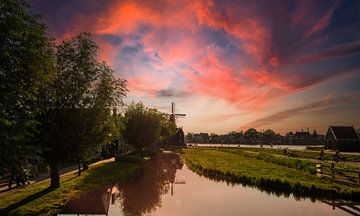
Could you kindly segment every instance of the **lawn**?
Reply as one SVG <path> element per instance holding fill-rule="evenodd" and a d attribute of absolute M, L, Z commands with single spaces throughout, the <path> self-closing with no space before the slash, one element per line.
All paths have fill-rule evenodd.
<path fill-rule="evenodd" d="M 18 216 L 27 215 L 53 215 L 60 212 L 68 200 L 73 197 L 78 195 L 80 192 L 94 188 L 98 186 L 114 183 L 122 180 L 130 176 L 140 169 L 141 165 L 139 164 L 129 163 L 109 162 L 111 163 L 100 164 L 90 168 L 79 177 L 78 178 L 77 173 L 66 175 L 61 177 L 61 187 L 54 190 L 48 190 L 49 180 L 38 184 L 31 185 L 0 197 L 0 215 L 14 215 Z"/>
<path fill-rule="evenodd" d="M 199 149 L 186 149 L 182 152 L 187 164 L 190 168 L 198 173 L 214 179 L 223 179 L 232 182 L 238 182 L 247 185 L 254 186 L 271 191 L 293 192 L 295 196 L 303 197 L 307 196 L 314 197 L 339 197 L 349 199 L 356 199 L 360 194 L 360 187 L 352 187 L 336 183 L 328 179 L 320 178 L 312 174 L 306 169 L 302 170 L 291 166 L 298 165 L 290 160 L 288 167 L 286 164 L 280 165 L 275 163 L 281 163 L 278 161 L 267 161 L 275 158 L 266 159 L 246 156 L 241 154 L 236 154 L 219 150 Z"/>

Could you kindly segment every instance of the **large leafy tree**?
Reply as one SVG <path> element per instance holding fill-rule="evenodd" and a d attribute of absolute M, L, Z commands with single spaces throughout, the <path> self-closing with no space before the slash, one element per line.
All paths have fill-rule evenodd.
<path fill-rule="evenodd" d="M 133 104 L 135 103 L 129 105 L 125 111 L 124 120 L 124 130 L 123 134 L 125 139 L 128 144 L 133 145 L 140 154 L 143 148 L 149 148 L 154 147 L 158 143 L 163 143 L 172 136 L 175 130 L 176 125 L 170 121 L 169 116 L 162 113 L 155 109 L 147 108 L 141 103 Z"/>
<path fill-rule="evenodd" d="M 1 0 L 0 3 L 0 129 L 0 172 L 2 168 L 13 172 L 21 172 L 23 167 L 29 159 L 36 157 L 39 149 L 31 144 L 37 124 L 35 120 L 35 116 L 38 111 L 38 104 L 39 90 L 51 79 L 54 66 L 53 61 L 51 44 L 46 33 L 46 26 L 39 23 L 38 17 L 32 15 L 27 12 L 28 6 L 24 1 L 18 0 Z"/>
<path fill-rule="evenodd" d="M 59 187 L 59 175 L 57 166 L 61 162 L 71 159 L 82 160 L 87 158 L 94 154 L 106 140 L 111 132 L 110 110 L 114 107 L 122 105 L 122 99 L 126 94 L 125 80 L 114 78 L 113 72 L 109 66 L 104 63 L 100 63 L 96 61 L 97 47 L 89 33 L 82 33 L 73 38 L 64 41 L 56 47 L 56 75 L 53 81 L 47 88 L 47 90 L 42 92 L 42 113 L 37 117 L 41 124 L 41 130 L 38 136 L 43 152 L 43 156 L 50 168 L 51 187 Z"/>

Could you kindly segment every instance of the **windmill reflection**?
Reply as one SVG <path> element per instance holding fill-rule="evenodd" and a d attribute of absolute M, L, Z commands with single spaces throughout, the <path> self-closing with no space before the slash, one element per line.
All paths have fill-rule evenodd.
<path fill-rule="evenodd" d="M 171 152 L 165 152 L 157 157 L 153 158 L 139 174 L 133 179 L 117 184 L 119 191 L 116 195 L 117 199 L 122 203 L 123 212 L 127 215 L 140 215 L 150 213 L 160 207 L 161 207 L 161 196 L 170 190 L 172 195 L 175 191 L 173 186 L 176 182 L 175 178 L 176 170 L 182 168 L 183 164 L 179 155 Z"/>
<path fill-rule="evenodd" d="M 172 152 L 165 152 L 151 159 L 137 175 L 130 179 L 123 181 L 112 186 L 101 188 L 83 193 L 78 197 L 70 200 L 65 207 L 62 215 L 71 214 L 87 214 L 108 215 L 110 206 L 112 208 L 119 208 L 124 215 L 139 215 L 148 214 L 154 211 L 159 207 L 161 207 L 161 196 L 164 194 L 169 193 L 173 196 L 175 189 L 175 184 L 185 184 L 184 180 L 179 180 L 175 178 L 176 170 L 183 168 L 183 163 L 180 158 L 180 156 Z"/>

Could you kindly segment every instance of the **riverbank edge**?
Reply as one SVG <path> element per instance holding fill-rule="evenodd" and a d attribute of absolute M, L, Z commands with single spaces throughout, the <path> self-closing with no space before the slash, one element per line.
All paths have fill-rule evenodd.
<path fill-rule="evenodd" d="M 61 177 L 61 187 L 53 190 L 48 189 L 49 180 L 43 182 L 35 185 L 31 185 L 21 189 L 11 194 L 3 196 L 0 202 L 0 215 L 15 215 L 19 216 L 32 215 L 55 215 L 61 212 L 63 208 L 70 199 L 79 195 L 80 193 L 94 188 L 124 180 L 133 176 L 143 167 L 143 163 L 110 162 L 105 164 L 100 164 L 94 167 L 90 167 L 88 171 L 82 173 L 82 174 L 79 178 L 76 173 L 67 175 Z"/>
<path fill-rule="evenodd" d="M 360 191 L 340 191 L 322 188 L 314 184 L 311 185 L 311 187 L 301 184 L 301 182 L 293 183 L 290 182 L 285 179 L 271 179 L 269 178 L 249 176 L 245 174 L 241 175 L 236 174 L 230 171 L 224 172 L 220 170 L 216 167 L 206 168 L 201 164 L 196 162 L 189 157 L 186 156 L 186 152 L 181 153 L 185 159 L 185 162 L 189 169 L 195 172 L 201 176 L 204 176 L 212 180 L 217 181 L 223 181 L 229 184 L 241 184 L 244 186 L 255 187 L 270 194 L 274 194 L 278 196 L 283 195 L 287 197 L 291 194 L 297 199 L 307 198 L 316 199 L 342 199 L 356 201 L 360 196 Z"/>

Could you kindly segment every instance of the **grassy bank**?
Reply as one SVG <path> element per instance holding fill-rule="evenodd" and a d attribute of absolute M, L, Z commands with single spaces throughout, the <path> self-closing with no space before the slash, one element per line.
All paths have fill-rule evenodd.
<path fill-rule="evenodd" d="M 275 164 L 307 172 L 314 174 L 316 173 L 315 162 L 308 160 L 302 160 L 294 158 L 286 157 L 280 157 L 274 156 L 271 154 L 264 152 L 259 152 L 251 153 L 246 151 L 235 149 L 221 149 L 221 152 L 222 151 L 235 154 L 242 156 L 253 158 Z"/>
<path fill-rule="evenodd" d="M 287 149 L 286 154 L 287 152 L 287 156 L 298 158 L 300 158 L 317 159 L 319 155 L 320 151 L 297 150 L 293 150 Z M 251 151 L 256 152 L 260 152 L 272 154 L 277 154 L 281 155 L 285 154 L 283 149 L 276 149 L 256 148 L 240 148 L 243 150 Z M 356 162 L 360 162 L 360 155 L 350 154 L 342 154 L 342 158 L 346 161 Z M 324 160 L 333 160 L 334 158 L 334 153 L 326 152 L 324 154 Z"/>
<path fill-rule="evenodd" d="M 82 174 L 79 178 L 76 173 L 67 175 L 61 177 L 61 187 L 54 190 L 47 189 L 49 185 L 49 181 L 47 181 L 20 189 L 9 194 L 5 195 L 0 198 L 0 215 L 53 215 L 59 212 L 69 199 L 77 195 L 82 191 L 91 189 L 98 186 L 109 184 L 119 181 L 128 177 L 135 173 L 142 166 L 139 164 L 111 162 L 110 163 L 102 164 L 94 167 L 90 167 L 88 171 L 82 173 Z"/>
<path fill-rule="evenodd" d="M 269 151 L 252 151 L 240 149 L 219 149 L 222 151 L 249 157 L 255 158 L 259 160 L 264 160 L 264 161 L 287 167 L 296 169 L 314 174 L 316 173 L 316 164 L 320 161 L 310 158 L 292 157 L 287 155 L 275 154 L 270 154 Z M 344 163 L 336 163 L 335 167 L 338 169 L 345 170 L 360 171 L 360 166 L 355 166 L 350 164 Z M 330 161 L 323 161 L 322 164 L 326 167 L 330 167 L 331 163 Z M 326 168 L 325 168 L 328 172 L 330 171 Z"/>
<path fill-rule="evenodd" d="M 269 192 L 281 192 L 286 194 L 293 193 L 295 197 L 336 197 L 350 199 L 356 199 L 360 194 L 360 187 L 355 188 L 341 184 L 334 183 L 330 180 L 317 177 L 309 172 L 277 164 L 253 157 L 249 157 L 244 155 L 215 150 L 184 149 L 184 156 L 189 167 L 200 174 L 205 175 L 213 179 L 224 180 L 231 182 L 236 182 L 252 186 L 256 186 Z"/>

